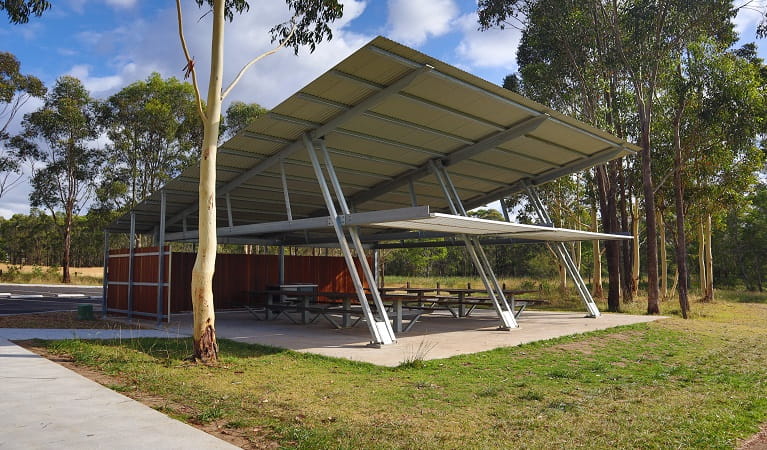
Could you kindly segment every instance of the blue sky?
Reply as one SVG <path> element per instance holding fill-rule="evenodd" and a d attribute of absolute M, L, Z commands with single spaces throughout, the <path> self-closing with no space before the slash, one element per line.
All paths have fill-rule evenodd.
<path fill-rule="evenodd" d="M 184 61 L 178 40 L 174 1 L 168 0 L 54 0 L 52 8 L 39 18 L 34 18 L 24 25 L 0 24 L 0 50 L 14 53 L 22 63 L 22 72 L 35 75 L 51 86 L 60 75 L 69 74 L 81 79 L 94 97 L 105 98 L 130 83 L 145 78 L 153 71 L 181 78 Z M 499 85 L 504 76 L 516 70 L 515 53 L 520 34 L 515 30 L 478 32 L 475 0 L 344 0 L 345 13 L 342 19 L 333 24 L 334 39 L 320 45 L 314 53 L 303 52 L 297 57 L 290 51 L 283 51 L 258 62 L 227 99 L 258 103 L 267 107 L 273 107 L 301 87 L 380 34 L 450 63 Z M 267 31 L 272 26 L 289 18 L 284 0 L 252 0 L 250 12 L 237 18 L 227 27 L 225 80 L 230 80 L 249 59 L 271 48 Z M 190 50 L 200 68 L 205 68 L 210 58 L 210 20 L 189 0 L 184 0 L 185 31 Z M 28 185 L 24 183 L 0 199 L 0 217 L 28 211 Z M 736 27 L 746 42 L 754 40 L 759 14 L 745 8 L 735 19 Z M 758 41 L 760 55 L 767 60 L 767 43 Z M 26 113 L 40 106 L 40 102 L 28 102 Z M 207 84 L 207 74 L 200 71 L 201 87 Z M 10 132 L 18 131 L 18 125 L 13 125 Z"/>

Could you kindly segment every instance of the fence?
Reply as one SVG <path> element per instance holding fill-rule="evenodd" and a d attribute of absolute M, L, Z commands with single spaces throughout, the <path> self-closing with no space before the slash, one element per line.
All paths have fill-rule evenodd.
<path fill-rule="evenodd" d="M 159 265 L 158 247 L 136 248 L 134 254 L 132 284 L 130 274 L 130 253 L 128 249 L 111 250 L 108 263 L 107 290 L 107 312 L 157 318 L 157 297 Z M 267 286 L 279 284 L 279 255 L 217 254 L 216 270 L 213 280 L 213 290 L 216 309 L 238 308 L 251 302 L 250 292 L 265 290 Z M 323 256 L 284 256 L 285 283 L 317 283 L 319 291 L 344 292 L 354 292 L 354 286 L 344 258 Z M 162 286 L 162 318 L 169 321 L 170 314 L 191 310 L 191 275 L 196 255 L 192 253 L 171 252 L 167 246 L 164 251 L 164 273 Z M 359 263 L 355 261 L 359 274 Z"/>

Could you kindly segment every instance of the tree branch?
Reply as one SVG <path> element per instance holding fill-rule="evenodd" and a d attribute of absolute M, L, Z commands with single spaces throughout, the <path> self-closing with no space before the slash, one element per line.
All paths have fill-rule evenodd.
<path fill-rule="evenodd" d="M 294 34 L 297 27 L 296 18 L 295 16 L 291 19 L 292 27 L 287 37 L 276 47 L 254 58 L 245 65 L 239 72 L 235 78 L 223 92 L 221 95 L 221 100 L 225 99 L 230 92 L 240 80 L 246 71 L 254 64 L 260 60 L 270 55 L 275 53 L 285 46 Z"/>
<path fill-rule="evenodd" d="M 194 65 L 194 61 L 190 56 L 183 32 L 182 14 L 180 0 L 176 0 L 177 15 L 178 29 L 180 40 L 185 57 L 187 61 L 187 66 L 188 74 L 191 74 L 195 95 L 197 102 L 198 112 L 203 122 L 206 122 L 206 115 L 203 106 L 196 75 L 196 71 Z"/>

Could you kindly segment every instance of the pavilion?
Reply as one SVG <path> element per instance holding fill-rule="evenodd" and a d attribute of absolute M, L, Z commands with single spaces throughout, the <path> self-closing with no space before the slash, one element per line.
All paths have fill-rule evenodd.
<path fill-rule="evenodd" d="M 626 239 L 622 236 L 555 228 L 535 189 L 539 185 L 636 152 L 638 147 L 433 58 L 379 36 L 258 119 L 219 148 L 217 171 L 218 242 L 286 246 L 338 246 L 343 254 L 374 344 L 387 344 L 397 341 L 378 289 L 371 289 L 372 301 L 368 303 L 363 285 L 376 286 L 375 275 L 366 257 L 359 258 L 359 271 L 352 258 L 381 243 L 449 239 L 461 239 L 485 287 L 504 330 L 518 325 L 482 247 L 484 241 L 524 240 L 549 241 L 572 276 L 590 317 L 601 315 L 563 244 L 575 240 Z M 167 241 L 196 241 L 199 168 L 192 166 L 107 228 L 105 240 L 108 249 L 109 233 L 153 233 L 159 246 L 157 287 L 164 284 L 163 247 Z M 505 222 L 467 217 L 467 211 L 520 192 L 527 192 L 542 225 L 510 223 L 504 209 Z M 162 289 L 157 289 L 157 317 L 161 317 Z M 137 282 L 128 280 L 128 292 Z M 134 248 L 128 254 L 133 265 Z M 105 300 L 108 282 L 105 275 Z"/>

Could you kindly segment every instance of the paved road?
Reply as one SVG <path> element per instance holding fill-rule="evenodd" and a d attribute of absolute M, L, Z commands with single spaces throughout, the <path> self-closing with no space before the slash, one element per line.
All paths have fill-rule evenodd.
<path fill-rule="evenodd" d="M 94 311 L 101 311 L 101 302 L 102 288 L 93 286 L 43 285 L 0 284 L 0 315 L 19 314 L 59 311 L 75 311 L 78 304 L 89 303 L 94 304 Z"/>

